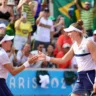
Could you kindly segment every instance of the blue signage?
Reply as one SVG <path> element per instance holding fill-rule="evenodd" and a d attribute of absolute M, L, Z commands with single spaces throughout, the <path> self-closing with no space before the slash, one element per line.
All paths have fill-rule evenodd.
<path fill-rule="evenodd" d="M 28 96 L 67 96 L 71 93 L 72 89 L 72 86 L 74 85 L 69 86 L 65 84 L 64 80 L 63 76 L 64 78 L 64 71 L 53 71 L 49 70 L 48 72 L 50 75 L 50 83 L 45 87 L 47 88 L 41 88 L 41 86 L 39 86 L 36 82 L 36 70 L 26 70 L 22 72 L 21 73 L 15 76 L 11 76 L 13 75 L 9 74 L 7 81 L 8 86 L 14 95 L 26 96 L 30 95 Z"/>

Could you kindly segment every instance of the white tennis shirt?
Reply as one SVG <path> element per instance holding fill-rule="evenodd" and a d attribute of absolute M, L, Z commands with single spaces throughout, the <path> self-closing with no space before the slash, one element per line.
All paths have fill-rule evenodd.
<path fill-rule="evenodd" d="M 0 48 L 0 78 L 2 78 L 6 79 L 8 75 L 8 70 L 3 66 L 6 64 L 11 64 L 10 60 L 8 56 L 8 55 L 4 49 Z"/>

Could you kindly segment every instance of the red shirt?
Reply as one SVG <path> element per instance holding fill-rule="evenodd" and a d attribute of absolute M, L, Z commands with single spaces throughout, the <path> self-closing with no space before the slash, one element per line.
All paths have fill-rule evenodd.
<path fill-rule="evenodd" d="M 70 64 L 71 64 L 71 60 L 68 61 L 68 62 L 61 64 L 59 64 L 59 68 L 66 69 L 64 68 L 69 68 Z M 56 58 L 62 58 L 65 54 L 61 51 L 57 53 L 59 54 L 56 55 Z"/>
<path fill-rule="evenodd" d="M 69 36 L 67 37 L 63 35 L 65 34 L 63 34 L 59 36 L 57 42 L 56 41 L 56 46 L 60 46 L 62 49 L 62 47 L 64 43 L 68 43 L 68 44 L 72 45 L 72 41 L 70 37 Z M 55 48 L 54 53 L 55 57 L 56 56 L 58 52 L 58 48 Z"/>

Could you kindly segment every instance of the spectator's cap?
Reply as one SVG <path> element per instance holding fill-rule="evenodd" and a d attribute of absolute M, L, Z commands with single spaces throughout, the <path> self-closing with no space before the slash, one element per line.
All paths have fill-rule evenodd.
<path fill-rule="evenodd" d="M 15 5 L 15 1 L 13 0 L 8 0 L 7 5 Z"/>
<path fill-rule="evenodd" d="M 49 12 L 49 8 L 45 7 L 47 8 L 44 8 L 45 13 L 46 12 Z"/>
<path fill-rule="evenodd" d="M 6 25 L 3 23 L 1 23 L 0 26 L 0 28 L 5 28 L 6 30 Z"/>
<path fill-rule="evenodd" d="M 1 41 L 0 42 L 1 45 L 4 41 L 8 41 L 13 39 L 14 37 L 15 36 L 11 36 L 5 35 Z"/>
<path fill-rule="evenodd" d="M 65 48 L 70 48 L 72 46 L 70 44 L 66 43 L 65 44 L 64 43 L 62 47 Z"/>
<path fill-rule="evenodd" d="M 55 20 L 55 17 L 53 16 L 49 16 L 49 19 L 53 21 Z"/>
<path fill-rule="evenodd" d="M 96 35 L 96 30 L 94 30 L 93 35 Z"/>
<path fill-rule="evenodd" d="M 79 29 L 74 27 L 75 26 L 70 25 L 68 28 L 64 28 L 65 33 L 66 32 L 70 32 L 75 31 L 82 33 L 83 32 Z"/>

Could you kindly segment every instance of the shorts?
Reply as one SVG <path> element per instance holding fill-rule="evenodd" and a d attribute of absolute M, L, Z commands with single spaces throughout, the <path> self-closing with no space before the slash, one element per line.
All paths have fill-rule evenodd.
<path fill-rule="evenodd" d="M 90 94 L 93 89 L 93 87 L 95 76 L 95 70 L 89 70 L 91 71 L 86 71 L 78 72 L 78 77 L 76 82 L 73 88 L 72 93 L 75 94 L 80 95 L 84 95 L 85 93 Z"/>

